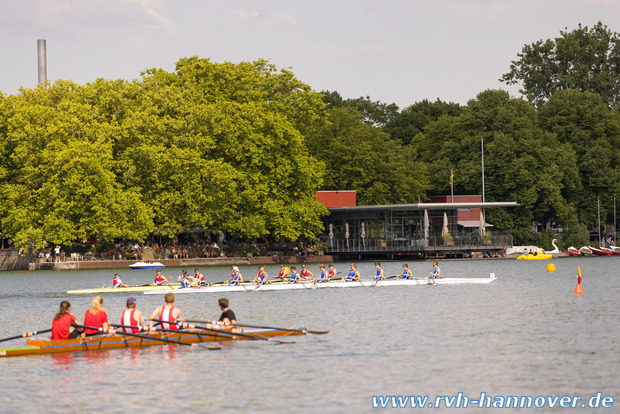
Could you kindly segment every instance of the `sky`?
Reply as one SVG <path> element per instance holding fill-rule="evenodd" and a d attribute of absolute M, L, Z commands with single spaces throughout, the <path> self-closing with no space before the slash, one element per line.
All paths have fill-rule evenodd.
<path fill-rule="evenodd" d="M 33 88 L 37 86 L 37 39 L 45 39 L 47 47 L 47 76 L 50 81 L 64 79 L 83 84 L 99 79 L 139 79 L 145 70 L 156 67 L 172 72 L 179 58 L 197 56 L 217 62 L 242 62 L 265 58 L 279 68 L 291 69 L 297 78 L 317 91 L 337 91 L 345 98 L 369 97 L 374 101 L 397 104 L 401 109 L 425 99 L 465 104 L 486 89 L 503 89 L 518 97 L 518 86 L 509 86 L 499 81 L 524 45 L 560 36 L 560 31 L 572 31 L 580 25 L 591 27 L 600 21 L 612 31 L 620 33 L 620 1 L 610 0 L 253 0 L 0 0 L 0 91 L 6 95 L 19 93 L 20 87 Z"/>

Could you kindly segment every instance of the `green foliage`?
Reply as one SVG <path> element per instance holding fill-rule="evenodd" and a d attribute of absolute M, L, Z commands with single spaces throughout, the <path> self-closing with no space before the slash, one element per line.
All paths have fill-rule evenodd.
<path fill-rule="evenodd" d="M 357 191 L 357 201 L 359 205 L 371 205 L 415 202 L 418 196 L 424 196 L 427 186 L 425 166 L 416 160 L 416 155 L 411 147 L 403 146 L 375 127 L 364 123 L 359 112 L 350 108 L 334 108 L 328 111 L 328 124 L 319 126 L 306 137 L 306 142 L 311 154 L 325 163 L 327 171 L 322 189 L 327 190 L 353 189 Z"/>
<path fill-rule="evenodd" d="M 583 224 L 577 223 L 569 225 L 567 229 L 561 235 L 560 243 L 558 245 L 562 251 L 572 246 L 578 249 L 589 244 L 589 233 L 588 228 Z"/>
<path fill-rule="evenodd" d="M 539 106 L 549 99 L 557 90 L 576 89 L 583 91 L 589 91 L 600 95 L 604 102 L 611 107 L 617 107 L 620 103 L 620 38 L 618 34 L 609 30 L 606 26 L 599 22 L 590 29 L 579 24 L 578 28 L 571 32 L 560 31 L 561 36 L 551 40 L 541 40 L 523 47 L 522 52 L 516 55 L 520 58 L 512 63 L 509 71 L 499 79 L 509 84 L 522 84 L 521 91 L 529 101 Z"/>
<path fill-rule="evenodd" d="M 355 109 L 361 113 L 365 122 L 371 125 L 377 126 L 381 126 L 385 125 L 398 116 L 399 107 L 395 104 L 387 104 L 376 101 L 372 101 L 369 96 L 352 99 L 343 99 L 338 92 L 322 91 L 323 99 L 329 108 L 350 108 Z"/>

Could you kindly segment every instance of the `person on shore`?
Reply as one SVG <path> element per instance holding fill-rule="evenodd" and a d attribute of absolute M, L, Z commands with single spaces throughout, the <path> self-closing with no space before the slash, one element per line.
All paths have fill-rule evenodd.
<path fill-rule="evenodd" d="M 124 284 L 121 279 L 120 277 L 121 275 L 117 273 L 118 274 L 115 274 L 113 282 L 113 287 L 117 288 L 124 287 L 128 287 L 128 285 Z"/>
<path fill-rule="evenodd" d="M 149 285 L 156 286 L 161 285 L 168 282 L 168 278 L 165 276 L 161 274 L 161 269 L 157 269 L 156 272 L 155 279 L 154 277 L 154 282 Z"/>
<path fill-rule="evenodd" d="M 97 329 L 85 328 L 85 336 L 91 336 L 104 333 L 108 330 L 108 321 L 107 314 L 103 307 L 103 298 L 100 296 L 95 296 L 91 304 L 91 308 L 86 311 L 84 318 L 84 326 L 95 328 L 101 328 Z"/>
<path fill-rule="evenodd" d="M 278 276 L 281 279 L 286 279 L 289 275 L 291 271 L 290 269 L 282 264 L 281 263 L 280 268 L 281 269 Z"/>
<path fill-rule="evenodd" d="M 385 279 L 384 271 L 381 267 L 380 262 L 375 262 L 376 274 L 374 277 L 374 278 L 376 281 Z"/>
<path fill-rule="evenodd" d="M 137 302 L 135 297 L 129 297 L 126 302 L 126 309 L 122 311 L 121 318 L 121 325 L 125 325 L 120 329 L 126 333 L 138 333 L 141 331 L 143 318 L 141 311 L 136 308 L 136 304 Z M 136 327 L 134 328 L 128 328 L 127 326 Z"/>
<path fill-rule="evenodd" d="M 441 274 L 441 270 L 438 265 L 438 262 L 436 261 L 434 262 L 433 263 L 433 271 L 430 272 L 429 279 L 433 280 L 439 278 Z"/>
<path fill-rule="evenodd" d="M 79 337 L 84 331 L 77 323 L 77 318 L 70 314 L 71 306 L 68 301 L 62 301 L 60 304 L 60 308 L 53 319 L 51 333 L 51 340 L 57 340 L 74 339 Z M 70 330 L 71 327 L 75 327 L 73 331 Z"/>
<path fill-rule="evenodd" d="M 346 281 L 351 281 L 360 280 L 361 278 L 360 272 L 357 269 L 356 263 L 352 263 L 350 266 L 351 269 L 349 273 L 344 279 Z"/>
<path fill-rule="evenodd" d="M 296 283 L 301 281 L 302 280 L 299 273 L 296 270 L 296 266 L 291 266 L 291 270 L 290 279 L 288 283 Z"/>
<path fill-rule="evenodd" d="M 268 282 L 269 277 L 265 269 L 265 267 L 259 267 L 257 276 L 252 280 L 252 282 L 256 282 L 258 284 L 263 284 Z"/>
<path fill-rule="evenodd" d="M 243 278 L 238 267 L 237 266 L 233 266 L 232 270 L 233 272 L 231 278 L 231 279 L 228 284 L 229 285 L 234 286 L 232 285 L 237 285 L 242 282 L 243 282 Z"/>
<path fill-rule="evenodd" d="M 338 273 L 335 268 L 333 264 L 330 264 L 329 267 L 328 276 L 328 280 L 331 279 L 337 275 Z"/>
<path fill-rule="evenodd" d="M 311 280 L 314 276 L 313 272 L 307 269 L 305 264 L 303 264 L 301 265 L 302 269 L 300 273 L 302 280 L 307 280 L 305 281 Z"/>
<path fill-rule="evenodd" d="M 412 279 L 413 277 L 412 271 L 409 269 L 408 264 L 407 265 L 406 263 L 402 265 L 403 269 L 403 273 L 400 275 L 400 279 Z"/>
<path fill-rule="evenodd" d="M 165 293 L 165 304 L 161 305 L 155 309 L 149 317 L 150 322 L 149 326 L 151 330 L 154 330 L 154 323 L 153 319 L 157 319 L 165 322 L 160 322 L 163 329 L 172 330 L 178 330 L 177 319 L 179 319 L 181 315 L 181 309 L 174 306 L 175 296 L 172 292 Z"/>

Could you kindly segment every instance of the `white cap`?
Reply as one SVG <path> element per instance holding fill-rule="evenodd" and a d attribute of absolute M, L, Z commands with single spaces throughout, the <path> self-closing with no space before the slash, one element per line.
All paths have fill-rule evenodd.
<path fill-rule="evenodd" d="M 239 269 L 237 266 L 236 267 L 235 265 L 232 269 L 233 271 L 237 271 L 238 273 Z"/>

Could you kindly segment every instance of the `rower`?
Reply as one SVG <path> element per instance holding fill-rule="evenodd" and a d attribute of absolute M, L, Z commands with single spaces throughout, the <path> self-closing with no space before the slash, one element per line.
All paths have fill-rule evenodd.
<path fill-rule="evenodd" d="M 165 276 L 161 274 L 161 269 L 157 269 L 156 272 L 155 279 L 154 277 L 154 282 L 149 285 L 155 286 L 163 284 L 168 282 L 168 278 Z"/>
<path fill-rule="evenodd" d="M 311 280 L 314 275 L 311 271 L 308 270 L 304 264 L 301 265 L 302 269 L 300 273 L 300 275 L 302 278 L 302 280 Z"/>
<path fill-rule="evenodd" d="M 200 270 L 199 269 L 195 269 L 195 273 L 193 277 L 192 285 L 198 286 L 201 285 L 205 284 L 205 279 L 202 273 L 198 271 Z"/>
<path fill-rule="evenodd" d="M 229 300 L 226 298 L 220 298 L 218 301 L 219 306 L 222 311 L 222 313 L 219 319 L 218 325 L 220 321 L 222 325 L 227 326 L 232 324 L 236 324 L 236 317 L 233 311 L 229 307 Z"/>
<path fill-rule="evenodd" d="M 441 269 L 438 266 L 438 262 L 436 261 L 434 262 L 433 263 L 433 267 L 434 269 L 430 273 L 429 279 L 433 279 L 432 280 L 439 278 L 441 273 Z"/>
<path fill-rule="evenodd" d="M 139 333 L 142 327 L 143 317 L 141 311 L 136 308 L 136 304 L 137 302 L 135 297 L 129 297 L 126 302 L 126 309 L 122 312 L 121 319 L 121 325 L 128 326 L 132 326 L 136 328 L 132 328 L 122 327 L 121 330 L 126 333 Z"/>
<path fill-rule="evenodd" d="M 120 277 L 121 275 L 117 273 L 118 274 L 115 274 L 113 282 L 113 286 L 116 288 L 124 287 L 128 287 L 128 285 L 124 284 L 121 279 Z"/>
<path fill-rule="evenodd" d="M 406 263 L 402 265 L 403 269 L 403 273 L 400 275 L 400 279 L 412 279 L 413 277 L 412 271 L 409 269 L 408 264 L 407 265 Z"/>
<path fill-rule="evenodd" d="M 61 301 L 60 308 L 53 320 L 51 332 L 51 339 L 53 340 L 74 339 L 79 337 L 83 330 L 77 323 L 77 318 L 69 313 L 71 309 L 71 304 L 67 301 Z M 71 326 L 75 328 L 71 333 L 70 331 Z"/>
<path fill-rule="evenodd" d="M 375 280 L 384 280 L 385 278 L 384 271 L 381 267 L 380 262 L 375 262 L 376 274 L 374 277 Z"/>
<path fill-rule="evenodd" d="M 286 279 L 290 273 L 290 269 L 282 264 L 280 266 L 281 269 L 278 276 L 281 279 Z"/>
<path fill-rule="evenodd" d="M 241 282 L 243 282 L 243 278 L 237 266 L 233 266 L 232 270 L 233 272 L 231 279 L 228 284 L 229 285 L 234 286 L 232 285 L 237 285 Z"/>
<path fill-rule="evenodd" d="M 153 330 L 154 323 L 153 323 L 152 319 L 158 319 L 164 321 L 168 321 L 160 323 L 163 329 L 174 330 L 178 330 L 178 326 L 176 322 L 181 315 L 181 310 L 174 306 L 175 296 L 173 292 L 169 292 L 165 294 L 165 304 L 160 306 L 153 311 L 149 318 L 150 320 L 150 329 Z"/>
<path fill-rule="evenodd" d="M 296 283 L 301 281 L 302 280 L 299 274 L 296 270 L 296 266 L 291 266 L 291 272 L 290 279 L 288 283 Z"/>
<path fill-rule="evenodd" d="M 252 282 L 256 282 L 258 284 L 263 284 L 268 282 L 268 275 L 265 269 L 265 267 L 259 267 L 257 276 L 252 280 Z"/>
<path fill-rule="evenodd" d="M 321 269 L 321 274 L 317 280 L 314 282 L 327 282 L 329 277 L 328 274 L 328 272 L 324 264 L 321 264 L 319 267 L 320 271 Z"/>
<path fill-rule="evenodd" d="M 335 268 L 333 264 L 330 264 L 329 267 L 328 275 L 328 279 L 330 279 L 337 275 L 336 269 Z"/>
<path fill-rule="evenodd" d="M 350 266 L 351 269 L 348 275 L 345 277 L 344 281 L 350 281 L 359 280 L 362 278 L 358 270 L 357 272 L 357 268 L 355 263 L 352 263 Z"/>
<path fill-rule="evenodd" d="M 189 279 L 189 274 L 185 273 L 183 275 L 179 277 L 179 283 L 181 284 L 181 288 L 189 288 L 191 285 Z"/>
<path fill-rule="evenodd" d="M 91 304 L 91 308 L 85 312 L 84 322 L 84 326 L 96 328 L 102 328 L 100 329 L 95 329 L 85 328 L 85 335 L 90 336 L 97 335 L 107 331 L 108 325 L 108 320 L 106 311 L 103 308 L 103 298 L 100 296 L 95 296 Z"/>

